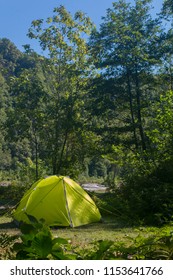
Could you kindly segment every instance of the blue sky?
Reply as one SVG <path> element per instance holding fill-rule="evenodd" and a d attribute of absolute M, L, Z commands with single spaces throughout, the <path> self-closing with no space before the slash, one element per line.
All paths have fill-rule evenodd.
<path fill-rule="evenodd" d="M 73 13 L 78 10 L 81 10 L 87 14 L 98 27 L 101 22 L 101 17 L 105 15 L 106 9 L 112 7 L 112 2 L 117 2 L 112 0 L 0 0 L 0 38 L 7 38 L 11 40 L 19 49 L 23 51 L 22 45 L 30 43 L 31 47 L 38 51 L 37 49 L 38 47 L 35 40 L 30 40 L 26 35 L 29 28 L 31 24 L 32 20 L 43 18 L 44 19 L 52 15 L 53 8 L 63 4 L 69 12 Z M 159 12 L 163 2 L 163 0 L 153 0 L 154 11 Z M 128 2 L 133 2 L 133 0 L 129 0 Z"/>

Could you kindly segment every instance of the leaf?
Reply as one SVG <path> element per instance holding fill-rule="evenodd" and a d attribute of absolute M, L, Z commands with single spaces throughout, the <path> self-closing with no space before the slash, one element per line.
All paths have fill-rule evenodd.
<path fill-rule="evenodd" d="M 24 234 L 29 234 L 36 231 L 35 227 L 31 224 L 22 223 L 20 227 L 20 229 L 23 235 Z"/>
<path fill-rule="evenodd" d="M 68 240 L 63 238 L 57 237 L 59 238 L 55 238 L 54 237 L 53 242 L 54 245 L 58 243 L 59 244 L 68 244 Z"/>
<path fill-rule="evenodd" d="M 17 252 L 22 250 L 24 247 L 23 243 L 16 242 L 13 246 L 13 250 Z"/>
<path fill-rule="evenodd" d="M 56 258 L 54 259 L 63 260 L 65 259 L 65 256 L 63 252 L 52 252 L 52 256 Z"/>
<path fill-rule="evenodd" d="M 114 244 L 113 241 L 109 240 L 103 240 L 99 241 L 99 250 L 102 252 L 104 252 L 110 248 L 110 246 Z"/>
<path fill-rule="evenodd" d="M 32 224 L 38 224 L 38 223 L 37 219 L 33 216 L 26 213 L 27 216 L 29 220 Z"/>
<path fill-rule="evenodd" d="M 39 232 L 35 237 L 32 243 L 32 249 L 34 249 L 36 254 L 38 257 L 39 258 L 44 259 L 51 253 L 52 249 L 52 241 L 51 234 L 47 234 L 44 232 Z"/>

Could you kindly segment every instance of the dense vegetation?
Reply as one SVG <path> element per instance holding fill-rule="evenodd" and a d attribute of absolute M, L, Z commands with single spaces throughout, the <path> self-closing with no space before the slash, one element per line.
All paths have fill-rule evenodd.
<path fill-rule="evenodd" d="M 90 19 L 82 12 L 76 12 L 73 17 L 63 6 L 55 8 L 52 16 L 44 20 L 34 20 L 28 32 L 29 38 L 38 40 L 45 56 L 38 54 L 26 44 L 24 52 L 19 51 L 9 39 L 0 38 L 0 180 L 20 181 L 28 184 L 45 175 L 54 174 L 68 175 L 80 181 L 89 180 L 90 176 L 101 180 L 111 188 L 111 194 L 106 199 L 112 203 L 116 209 L 136 222 L 161 225 L 172 220 L 173 214 L 173 85 L 173 32 L 171 28 L 173 21 L 173 14 L 172 3 L 168 0 L 164 1 L 161 13 L 154 18 L 151 15 L 151 0 L 135 0 L 134 6 L 122 0 L 113 3 L 103 19 L 99 29 L 95 27 Z"/>

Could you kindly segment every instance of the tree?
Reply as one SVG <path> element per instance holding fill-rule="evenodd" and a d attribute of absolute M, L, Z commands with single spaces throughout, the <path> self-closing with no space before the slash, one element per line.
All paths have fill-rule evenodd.
<path fill-rule="evenodd" d="M 163 91 L 172 90 L 173 90 L 173 50 L 172 46 L 173 40 L 173 33 L 172 29 L 173 19 L 173 6 L 172 1 L 168 0 L 164 0 L 162 8 L 160 15 L 160 17 L 162 21 L 162 23 L 165 27 L 165 32 L 162 34 L 161 39 L 162 44 L 161 45 L 162 59 L 161 74 L 163 79 L 163 83 L 168 87 Z"/>
<path fill-rule="evenodd" d="M 102 69 L 103 76 L 108 80 L 114 80 L 117 84 L 121 81 L 122 86 L 117 90 L 115 85 L 115 90 L 110 99 L 122 100 L 122 109 L 125 113 L 123 107 L 125 108 L 128 101 L 128 110 L 124 119 L 128 123 L 130 135 L 132 132 L 133 141 L 133 145 L 137 151 L 145 151 L 147 148 L 147 138 L 145 134 L 143 106 L 145 106 L 145 93 L 148 89 L 149 85 L 148 84 L 150 78 L 149 74 L 152 73 L 152 69 L 157 66 L 160 62 L 159 52 L 156 50 L 159 43 L 159 23 L 157 19 L 152 19 L 149 13 L 150 9 L 151 0 L 136 0 L 134 6 L 123 0 L 113 3 L 113 7 L 107 10 L 107 15 L 103 18 L 103 22 L 100 27 L 100 31 L 94 31 L 91 36 L 90 45 L 93 55 L 97 61 L 96 65 Z M 119 124 L 122 125 L 123 121 Z"/>
<path fill-rule="evenodd" d="M 16 69 L 18 59 L 22 57 L 22 54 L 17 48 L 9 39 L 5 38 L 1 39 L 0 40 L 0 68 L 1 72 L 6 79 L 12 75 L 16 74 L 15 73 L 15 67 Z"/>
<path fill-rule="evenodd" d="M 150 123 L 151 130 L 148 133 L 152 143 L 152 151 L 154 154 L 155 162 L 159 165 L 164 163 L 168 161 L 172 161 L 173 159 L 173 136 L 172 138 L 173 132 L 173 110 L 172 112 L 173 104 L 173 93 L 172 91 L 168 91 L 168 92 L 161 94 L 159 100 L 155 105 L 154 110 L 154 117 Z"/>
<path fill-rule="evenodd" d="M 46 106 L 46 114 L 47 118 L 44 127 L 47 138 L 45 142 L 46 148 L 52 163 L 53 174 L 57 174 L 61 172 L 69 172 L 70 166 L 73 167 L 71 171 L 73 173 L 77 166 L 81 166 L 83 155 L 86 151 L 83 140 L 85 136 L 84 127 L 85 126 L 84 105 L 85 88 L 87 83 L 88 75 L 91 75 L 91 68 L 88 62 L 88 50 L 85 37 L 91 32 L 92 24 L 89 18 L 81 12 L 76 12 L 74 17 L 62 6 L 54 9 L 54 14 L 52 18 L 48 18 L 45 22 L 42 20 L 34 20 L 28 34 L 30 38 L 38 39 L 43 50 L 48 52 L 49 58 L 43 66 L 46 79 L 49 89 L 49 101 Z"/>
<path fill-rule="evenodd" d="M 39 173 L 38 171 L 39 167 L 38 165 L 40 153 L 41 151 L 42 135 L 44 115 L 47 98 L 46 86 L 45 85 L 43 73 L 41 72 L 41 68 L 37 66 L 35 69 L 23 70 L 19 77 L 15 77 L 11 79 L 11 88 L 10 92 L 13 100 L 13 107 L 8 110 L 8 136 L 12 143 L 15 143 L 12 148 L 13 152 L 13 159 L 17 154 L 18 147 L 17 143 L 21 143 L 19 144 L 25 143 L 25 159 L 31 155 L 31 159 L 34 160 L 36 168 L 35 169 L 35 178 L 38 179 Z M 27 148 L 27 142 L 29 142 L 28 147 L 28 151 Z"/>
<path fill-rule="evenodd" d="M 169 17 L 171 15 L 172 17 L 173 13 L 173 4 L 171 0 L 164 0 L 162 8 L 162 14 L 165 16 Z"/>
<path fill-rule="evenodd" d="M 9 170 L 9 169 L 11 165 L 11 157 L 9 149 L 8 143 L 6 143 L 6 138 L 7 132 L 6 125 L 7 115 L 6 110 L 7 106 L 10 106 L 10 102 L 8 94 L 8 88 L 4 78 L 3 77 L 0 72 L 0 170 Z"/>

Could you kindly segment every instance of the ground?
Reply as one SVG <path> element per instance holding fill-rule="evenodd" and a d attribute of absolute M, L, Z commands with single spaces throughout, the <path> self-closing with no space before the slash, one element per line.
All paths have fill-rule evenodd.
<path fill-rule="evenodd" d="M 123 222 L 114 217 L 110 216 L 104 216 L 101 222 L 87 225 L 75 228 L 66 227 L 64 228 L 52 228 L 51 230 L 54 236 L 57 236 L 65 238 L 70 239 L 72 244 L 76 245 L 80 244 L 80 246 L 90 243 L 97 240 L 102 240 L 106 239 L 114 241 L 122 241 L 127 240 L 131 238 L 135 238 L 142 231 L 143 235 L 145 232 L 145 228 L 139 227 L 126 227 Z M 6 233 L 12 235 L 20 234 L 20 230 L 15 224 L 10 217 L 0 216 L 0 233 Z"/>
<path fill-rule="evenodd" d="M 66 227 L 64 228 L 51 228 L 54 241 L 58 237 L 68 239 L 68 243 L 72 244 L 71 248 L 76 252 L 84 259 L 108 259 L 112 259 L 109 255 L 122 259 L 173 259 L 173 244 L 172 239 L 173 225 L 171 224 L 162 228 L 152 227 L 127 227 L 127 225 L 117 218 L 110 216 L 103 217 L 103 221 L 99 223 L 95 223 L 75 228 Z M 15 253 L 13 249 L 13 245 L 17 240 L 20 244 L 21 240 L 19 237 L 21 233 L 20 231 L 10 217 L 0 216 L 0 259 L 15 259 Z M 90 257 L 92 252 L 94 258 Z M 113 244 L 114 247 L 109 247 Z M 96 241 L 100 242 L 95 243 Z"/>

